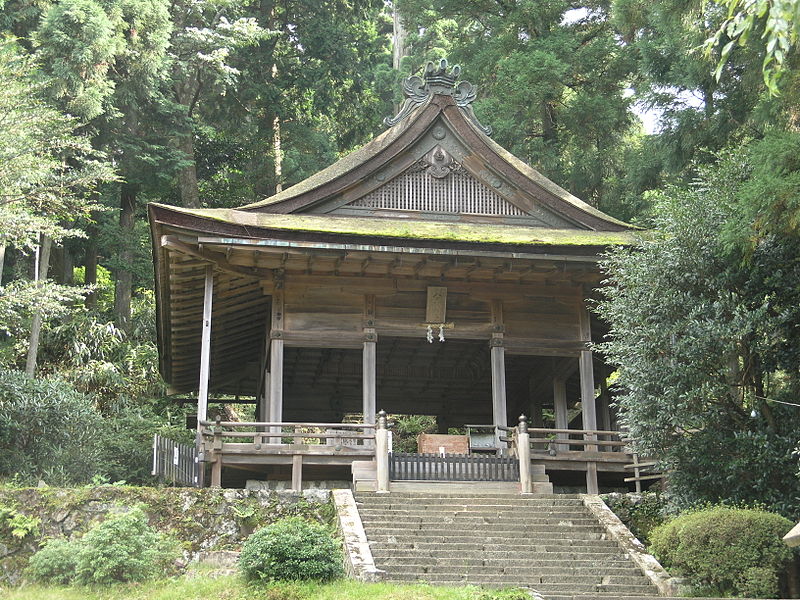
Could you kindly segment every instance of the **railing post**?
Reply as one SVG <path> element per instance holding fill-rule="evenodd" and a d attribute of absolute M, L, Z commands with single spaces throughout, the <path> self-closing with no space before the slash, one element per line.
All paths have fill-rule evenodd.
<path fill-rule="evenodd" d="M 211 469 L 211 487 L 221 487 L 222 453 L 222 437 L 221 416 L 217 415 L 213 439 L 213 461 Z"/>
<path fill-rule="evenodd" d="M 526 494 L 532 491 L 530 462 L 531 458 L 530 451 L 530 437 L 528 431 L 527 417 L 523 414 L 519 418 L 516 435 L 517 454 L 519 462 L 519 469 L 521 489 L 521 493 Z"/>
<path fill-rule="evenodd" d="M 375 431 L 375 439 L 377 492 L 389 492 L 389 473 L 388 440 L 387 415 L 385 411 L 381 410 L 378 414 L 377 425 Z"/>

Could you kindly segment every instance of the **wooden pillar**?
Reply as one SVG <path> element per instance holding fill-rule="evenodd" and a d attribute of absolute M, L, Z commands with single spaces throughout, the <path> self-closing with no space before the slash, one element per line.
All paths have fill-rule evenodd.
<path fill-rule="evenodd" d="M 541 386 L 533 374 L 529 375 L 529 382 L 528 386 L 529 392 L 530 418 L 530 425 L 534 428 L 544 428 L 543 410 L 541 392 Z"/>
<path fill-rule="evenodd" d="M 270 413 L 270 396 L 269 392 L 270 380 L 270 374 L 267 370 L 264 375 L 264 388 L 260 397 L 259 398 L 259 420 L 263 422 L 268 422 L 271 420 Z"/>
<path fill-rule="evenodd" d="M 213 267 L 210 263 L 206 268 L 204 284 L 202 325 L 201 336 L 201 348 L 200 367 L 198 388 L 197 427 L 196 444 L 199 453 L 204 454 L 202 431 L 203 427 L 200 422 L 207 420 L 208 390 L 210 367 L 213 286 Z M 201 460 L 198 463 L 198 486 L 203 487 L 205 483 L 205 456 L 201 456 Z"/>
<path fill-rule="evenodd" d="M 302 478 L 303 458 L 303 454 L 294 454 L 292 458 L 292 490 L 296 492 L 302 492 Z"/>
<path fill-rule="evenodd" d="M 362 360 L 362 406 L 364 423 L 374 424 L 376 416 L 376 349 L 377 337 L 375 327 L 375 295 L 365 295 L 363 332 L 364 336 Z"/>
<path fill-rule="evenodd" d="M 601 378 L 599 383 L 600 387 L 600 393 L 598 405 L 598 421 L 600 429 L 608 431 L 612 429 L 612 425 L 610 409 L 609 394 L 606 378 L 607 377 L 606 368 L 601 368 Z"/>
<path fill-rule="evenodd" d="M 495 299 L 492 303 L 492 336 L 490 342 L 490 351 L 492 386 L 492 405 L 493 423 L 494 427 L 507 426 L 507 410 L 504 341 L 503 310 L 502 302 Z M 501 444 L 499 438 L 501 434 L 500 430 L 495 429 L 495 445 L 500 450 Z"/>
<path fill-rule="evenodd" d="M 270 344 L 270 371 L 268 391 L 269 401 L 269 414 L 271 422 L 282 422 L 283 394 L 284 341 L 283 337 L 284 321 L 284 292 L 282 282 L 276 281 L 276 286 L 272 298 Z M 270 443 L 280 443 L 280 439 L 272 438 Z M 274 433 L 279 433 L 279 428 L 272 428 Z"/>
<path fill-rule="evenodd" d="M 211 487 L 221 488 L 221 477 L 223 461 L 222 450 L 223 444 L 222 435 L 221 416 L 217 414 L 216 423 L 213 429 L 214 432 L 212 445 L 213 459 L 211 466 Z"/>
<path fill-rule="evenodd" d="M 566 397 L 566 378 L 555 375 L 553 379 L 553 392 L 554 402 L 555 424 L 555 429 L 569 429 L 567 398 Z M 557 450 L 569 450 L 569 444 L 556 444 Z M 568 437 L 568 434 L 559 434 L 558 437 Z"/>
<path fill-rule="evenodd" d="M 597 428 L 592 352 L 587 345 L 580 353 L 579 364 L 583 428 L 587 430 L 596 430 Z M 590 315 L 583 301 L 579 308 L 579 314 L 580 332 L 582 341 L 587 344 L 591 341 Z M 597 475 L 597 463 L 593 461 L 587 461 L 587 494 L 599 494 Z M 585 445 L 586 452 L 597 452 L 598 448 L 596 445 Z M 596 436 L 590 436 L 586 439 L 596 439 Z"/>

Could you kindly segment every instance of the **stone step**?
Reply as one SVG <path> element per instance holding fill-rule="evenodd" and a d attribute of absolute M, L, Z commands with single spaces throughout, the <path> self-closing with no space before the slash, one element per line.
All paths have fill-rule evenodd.
<path fill-rule="evenodd" d="M 359 507 L 359 513 L 362 517 L 377 515 L 391 518 L 402 517 L 425 517 L 447 515 L 462 517 L 496 517 L 502 519 L 530 518 L 567 519 L 578 518 L 596 521 L 588 511 L 565 508 L 555 508 L 544 510 L 539 509 L 519 508 L 499 510 L 489 507 L 448 507 L 440 506 L 430 509 L 411 506 L 400 508 L 379 507 L 366 505 Z"/>
<path fill-rule="evenodd" d="M 516 539 L 512 546 L 506 538 L 494 542 L 486 540 L 449 541 L 445 538 L 426 540 L 415 537 L 398 539 L 394 537 L 393 541 L 381 540 L 368 533 L 369 545 L 375 551 L 386 549 L 400 549 L 420 551 L 510 551 L 546 554 L 566 553 L 577 556 L 589 554 L 608 556 L 609 555 L 622 555 L 620 548 L 616 542 L 609 540 L 582 540 L 580 544 L 576 544 L 568 539 L 559 544 L 553 543 L 551 539 L 546 542 L 532 540 L 522 543 Z"/>
<path fill-rule="evenodd" d="M 484 510 L 544 510 L 549 508 L 563 510 L 584 510 L 583 502 L 570 500 L 558 501 L 530 499 L 509 500 L 493 499 L 488 498 L 473 502 L 466 498 L 431 499 L 426 501 L 405 501 L 398 499 L 364 499 L 359 497 L 356 501 L 357 506 L 367 508 L 382 508 L 404 510 L 408 510 L 412 508 L 427 507 L 433 510 L 480 508 Z"/>
<path fill-rule="evenodd" d="M 564 578 L 570 578 L 574 576 L 597 576 L 599 572 L 604 576 L 643 578 L 642 573 L 636 568 L 630 565 L 615 566 L 603 565 L 601 571 L 596 564 L 586 564 L 580 565 L 564 561 L 551 561 L 549 566 L 540 562 L 520 560 L 486 560 L 479 557 L 471 558 L 433 558 L 426 560 L 391 557 L 381 559 L 381 567 L 391 572 L 396 569 L 423 572 L 441 572 L 446 569 L 455 572 L 463 572 L 474 569 L 489 569 L 494 572 L 514 574 L 519 570 L 537 576 L 558 576 Z"/>
<path fill-rule="evenodd" d="M 597 556 L 572 552 L 558 552 L 528 553 L 509 550 L 486 551 L 482 550 L 428 550 L 392 548 L 388 547 L 378 548 L 372 547 L 372 552 L 374 559 L 382 561 L 398 561 L 431 563 L 444 560 L 475 559 L 490 561 L 501 560 L 511 562 L 519 560 L 531 565 L 547 566 L 586 567 L 606 566 L 611 567 L 628 567 L 636 569 L 625 555 L 621 553 L 616 554 L 606 553 Z"/>
<path fill-rule="evenodd" d="M 563 504 L 584 505 L 579 495 L 559 494 L 522 494 L 518 493 L 508 494 L 475 494 L 459 492 L 455 493 L 407 493 L 394 491 L 390 493 L 370 492 L 359 492 L 356 496 L 356 501 L 418 503 L 425 504 L 445 502 L 464 502 L 474 504 L 489 503 L 508 504 L 531 503 L 544 505 L 549 504 Z"/>
<path fill-rule="evenodd" d="M 368 538 L 374 535 L 376 541 L 393 536 L 397 540 L 440 541 L 449 540 L 454 542 L 463 541 L 482 540 L 486 543 L 504 543 L 515 546 L 518 540 L 534 543 L 536 542 L 560 540 L 606 540 L 607 533 L 600 529 L 594 530 L 571 528 L 567 531 L 541 526 L 530 526 L 517 528 L 479 528 L 461 529 L 453 527 L 431 528 L 413 528 L 395 527 L 367 528 Z"/>
<path fill-rule="evenodd" d="M 456 578 L 481 579 L 485 581 L 490 581 L 497 577 L 514 578 L 534 586 L 543 584 L 556 585 L 568 583 L 578 586 L 610 586 L 651 587 L 648 580 L 641 575 L 637 576 L 591 575 L 584 574 L 556 573 L 547 574 L 522 568 L 463 567 L 453 570 L 432 568 L 428 570 L 422 569 L 394 567 L 386 569 L 387 577 L 392 578 L 436 578 L 440 577 L 449 578 Z"/>
<path fill-rule="evenodd" d="M 601 530 L 596 519 L 578 518 L 515 517 L 508 515 L 481 516 L 444 514 L 436 516 L 409 516 L 405 515 L 389 516 L 378 514 L 362 514 L 361 519 L 365 527 L 371 525 L 381 527 L 392 524 L 396 526 L 419 528 L 432 527 L 446 525 L 456 527 L 478 527 L 483 529 L 494 528 L 501 530 L 508 528 L 518 528 L 522 531 L 526 528 L 560 528 Z"/>
<path fill-rule="evenodd" d="M 571 583 L 541 583 L 525 577 L 502 575 L 495 575 L 488 578 L 477 576 L 467 576 L 431 574 L 424 575 L 410 574 L 388 574 L 383 580 L 390 582 L 417 582 L 422 581 L 438 585 L 448 585 L 452 586 L 467 585 L 473 585 L 487 587 L 527 587 L 535 590 L 547 598 L 554 594 L 576 596 L 580 595 L 580 600 L 584 600 L 585 594 L 605 593 L 615 598 L 621 598 L 629 596 L 658 597 L 658 592 L 655 586 L 648 585 L 589 584 Z"/>

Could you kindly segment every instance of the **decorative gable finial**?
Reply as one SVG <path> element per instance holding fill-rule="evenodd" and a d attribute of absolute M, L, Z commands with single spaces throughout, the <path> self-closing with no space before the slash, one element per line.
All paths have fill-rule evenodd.
<path fill-rule="evenodd" d="M 437 66 L 432 62 L 428 62 L 425 68 L 423 77 L 415 75 L 403 80 L 403 91 L 406 98 L 398 114 L 384 119 L 384 123 L 388 126 L 393 126 L 402 120 L 416 108 L 427 102 L 434 95 L 452 95 L 456 103 L 466 114 L 472 123 L 487 135 L 491 135 L 491 128 L 480 123 L 475 115 L 471 105 L 477 96 L 477 87 L 466 81 L 456 83 L 461 73 L 461 67 L 455 64 L 449 71 L 447 59 L 441 59 Z"/>

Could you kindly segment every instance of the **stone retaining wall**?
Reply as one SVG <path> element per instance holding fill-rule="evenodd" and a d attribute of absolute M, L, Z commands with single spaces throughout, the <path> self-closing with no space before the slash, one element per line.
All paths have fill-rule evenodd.
<path fill-rule="evenodd" d="M 102 486 L 81 488 L 0 488 L 0 583 L 13 584 L 19 580 L 29 558 L 46 539 L 79 536 L 108 515 L 127 511 L 140 505 L 146 512 L 153 527 L 178 539 L 183 546 L 186 560 L 195 559 L 200 552 L 238 550 L 243 540 L 257 528 L 287 516 L 299 515 L 323 522 L 331 522 L 335 513 L 330 502 L 330 492 L 323 490 L 306 490 L 301 494 L 287 491 L 175 488 L 157 488 L 118 486 Z M 23 526 L 22 531 L 13 532 L 14 524 Z"/>

